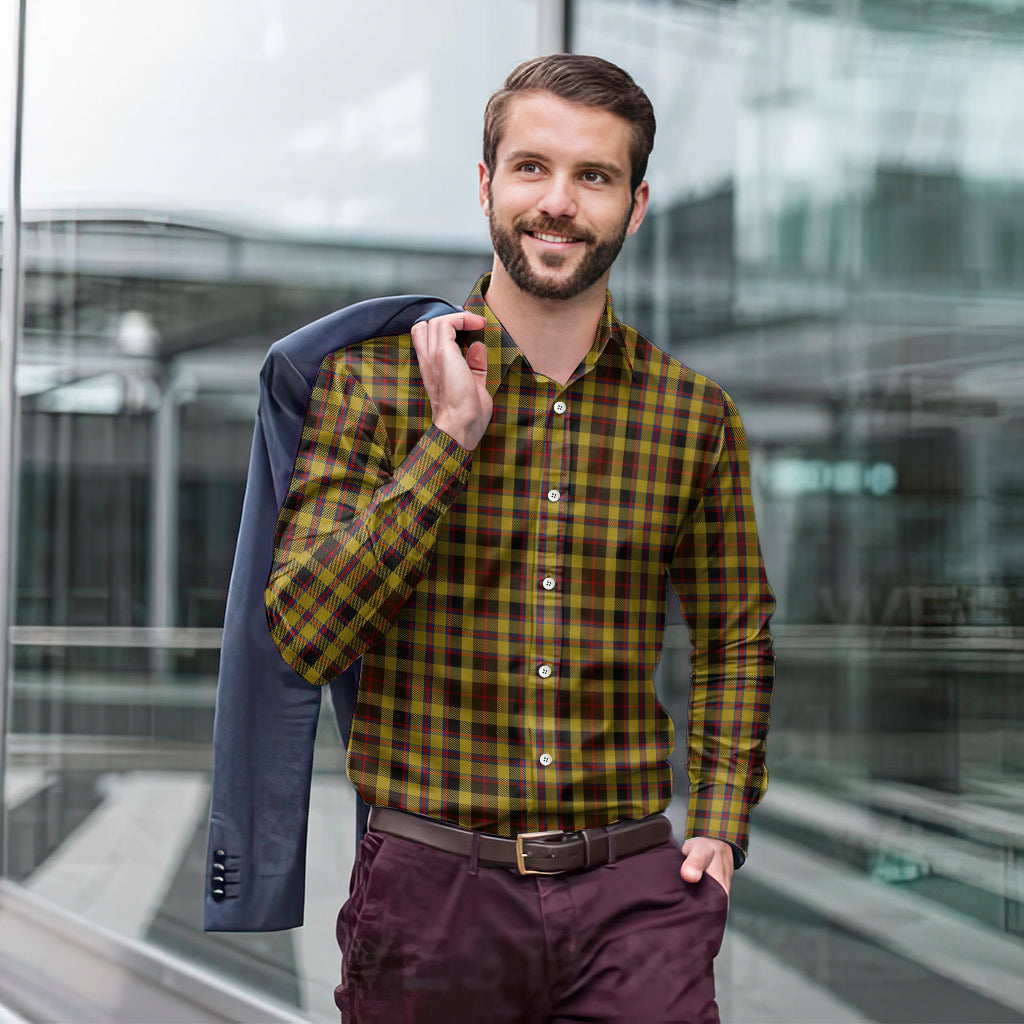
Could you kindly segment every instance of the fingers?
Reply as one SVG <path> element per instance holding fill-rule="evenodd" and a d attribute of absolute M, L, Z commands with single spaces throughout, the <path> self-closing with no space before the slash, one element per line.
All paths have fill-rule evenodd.
<path fill-rule="evenodd" d="M 458 331 L 479 329 L 486 325 L 485 317 L 465 311 L 458 312 L 420 321 L 413 325 L 411 332 L 413 342 L 421 368 L 426 371 L 425 380 L 430 391 L 430 371 L 447 365 L 451 366 L 453 360 L 464 364 L 462 353 L 456 341 Z"/>
<path fill-rule="evenodd" d="M 447 360 L 458 347 L 454 345 L 457 331 L 473 331 L 482 329 L 487 324 L 486 317 L 466 311 L 460 311 L 418 322 L 414 325 L 411 332 L 413 343 L 421 366 L 438 359 Z"/>
<path fill-rule="evenodd" d="M 466 311 L 460 311 L 420 321 L 415 324 L 413 329 L 428 327 L 434 331 L 443 331 L 448 334 L 457 331 L 474 331 L 483 329 L 487 323 L 486 317 Z"/>
<path fill-rule="evenodd" d="M 482 330 L 487 324 L 487 320 L 485 316 L 473 313 L 465 310 L 462 315 L 463 317 L 463 324 L 461 328 L 456 328 L 468 331 Z"/>
<path fill-rule="evenodd" d="M 434 424 L 469 450 L 475 449 L 490 420 L 493 404 L 486 387 L 487 349 L 483 342 L 474 342 L 465 354 L 455 339 L 459 330 L 479 330 L 487 324 L 486 318 L 463 310 L 416 323 L 411 332 L 424 389 L 430 404 Z"/>
<path fill-rule="evenodd" d="M 487 323 L 486 317 L 463 310 L 457 312 L 419 321 L 412 328 L 413 338 L 436 337 L 444 336 L 453 337 L 456 331 L 474 331 L 483 329 Z"/>

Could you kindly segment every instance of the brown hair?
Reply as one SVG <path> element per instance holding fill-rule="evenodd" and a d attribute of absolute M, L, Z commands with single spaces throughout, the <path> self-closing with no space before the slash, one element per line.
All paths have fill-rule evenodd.
<path fill-rule="evenodd" d="M 567 101 L 604 109 L 621 117 L 630 124 L 631 190 L 635 190 L 644 178 L 650 153 L 653 147 L 656 123 L 652 104 L 646 94 L 628 73 L 611 62 L 595 56 L 559 53 L 535 58 L 521 64 L 508 75 L 503 87 L 491 96 L 484 114 L 483 160 L 489 174 L 493 177 L 498 146 L 506 125 L 510 101 L 516 94 L 547 91 Z"/>

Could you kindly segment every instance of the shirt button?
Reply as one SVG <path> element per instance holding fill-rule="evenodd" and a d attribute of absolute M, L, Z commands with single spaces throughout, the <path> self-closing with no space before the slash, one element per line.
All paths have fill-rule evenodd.
<path fill-rule="evenodd" d="M 549 591 L 555 588 L 556 583 L 554 579 L 549 576 L 542 581 L 542 585 L 544 589 Z"/>
<path fill-rule="evenodd" d="M 547 753 L 542 753 L 539 758 L 539 763 L 543 766 L 547 767 L 552 763 L 553 759 L 551 755 Z"/>
<path fill-rule="evenodd" d="M 567 409 L 567 404 L 563 401 L 559 400 L 554 403 L 553 408 L 555 413 L 561 415 L 565 413 Z"/>
<path fill-rule="evenodd" d="M 550 489 L 547 493 L 547 497 L 550 502 L 555 503 L 560 500 L 560 491 L 556 489 Z"/>
<path fill-rule="evenodd" d="M 551 666 L 543 663 L 538 669 L 538 675 L 542 678 L 549 678 L 552 674 L 553 670 Z"/>

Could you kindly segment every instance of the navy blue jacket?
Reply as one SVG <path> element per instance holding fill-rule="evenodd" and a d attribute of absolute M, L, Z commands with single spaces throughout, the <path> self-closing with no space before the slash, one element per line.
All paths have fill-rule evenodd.
<path fill-rule="evenodd" d="M 306 682 L 285 663 L 269 633 L 263 594 L 271 569 L 277 515 L 287 495 L 311 391 L 323 359 L 333 351 L 373 338 L 408 333 L 415 322 L 457 310 L 445 301 L 425 296 L 403 296 L 365 301 L 335 312 L 273 344 L 261 369 L 259 400 L 240 527 L 226 606 L 214 721 L 214 760 L 203 928 L 218 931 L 265 931 L 297 927 L 303 922 L 306 840 L 314 740 L 323 690 Z M 329 684 L 342 738 L 347 742 L 358 685 L 358 662 Z M 365 828 L 365 806 L 361 801 L 361 828 Z"/>

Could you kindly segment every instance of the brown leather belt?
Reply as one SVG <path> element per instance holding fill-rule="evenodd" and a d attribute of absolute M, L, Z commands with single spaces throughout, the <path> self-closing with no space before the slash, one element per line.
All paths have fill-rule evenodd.
<path fill-rule="evenodd" d="M 505 838 L 464 829 L 420 816 L 390 808 L 371 807 L 369 817 L 369 829 L 417 842 L 432 848 L 470 858 L 476 841 L 478 863 L 482 866 L 512 868 L 524 875 L 554 875 L 583 870 L 607 864 L 612 855 L 616 859 L 632 855 L 661 844 L 671 836 L 671 824 L 663 814 L 570 833 L 558 831 L 521 834 L 514 838 Z"/>

